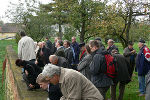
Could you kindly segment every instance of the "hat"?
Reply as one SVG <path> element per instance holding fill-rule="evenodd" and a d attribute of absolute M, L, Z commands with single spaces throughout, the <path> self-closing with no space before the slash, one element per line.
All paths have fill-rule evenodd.
<path fill-rule="evenodd" d="M 80 43 L 79 46 L 80 47 L 86 46 L 85 45 L 84 41 L 83 43 Z"/>
<path fill-rule="evenodd" d="M 95 38 L 95 40 L 101 41 L 101 39 L 102 38 L 99 37 Z"/>
<path fill-rule="evenodd" d="M 145 40 L 141 39 L 140 38 L 139 42 L 144 43 L 145 43 Z"/>

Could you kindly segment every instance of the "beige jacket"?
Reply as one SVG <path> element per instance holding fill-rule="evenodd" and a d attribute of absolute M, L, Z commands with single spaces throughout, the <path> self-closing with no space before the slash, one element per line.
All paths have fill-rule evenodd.
<path fill-rule="evenodd" d="M 71 69 L 61 68 L 61 73 L 59 81 L 61 90 L 63 95 L 60 100 L 103 100 L 103 98 L 99 91 L 98 90 L 85 76 L 80 73 L 76 71 Z"/>
<path fill-rule="evenodd" d="M 24 60 L 28 61 L 34 59 L 36 59 L 35 49 L 35 45 L 33 39 L 27 36 L 25 36 L 21 38 L 18 44 L 18 58 Z"/>

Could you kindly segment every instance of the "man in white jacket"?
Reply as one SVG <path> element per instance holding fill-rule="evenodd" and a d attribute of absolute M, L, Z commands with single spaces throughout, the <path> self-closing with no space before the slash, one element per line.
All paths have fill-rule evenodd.
<path fill-rule="evenodd" d="M 18 47 L 18 58 L 24 60 L 29 61 L 37 59 L 36 58 L 35 49 L 35 45 L 33 39 L 30 37 L 26 36 L 26 33 L 22 31 L 23 32 L 20 32 L 21 39 L 19 40 Z"/>

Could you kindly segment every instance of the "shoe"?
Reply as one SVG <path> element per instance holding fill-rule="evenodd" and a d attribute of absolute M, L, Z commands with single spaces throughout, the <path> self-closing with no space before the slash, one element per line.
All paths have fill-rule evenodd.
<path fill-rule="evenodd" d="M 137 96 L 145 96 L 145 94 L 140 94 Z"/>

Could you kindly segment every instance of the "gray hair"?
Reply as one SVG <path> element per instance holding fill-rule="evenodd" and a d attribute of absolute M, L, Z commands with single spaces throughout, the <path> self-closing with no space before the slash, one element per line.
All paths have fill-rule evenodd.
<path fill-rule="evenodd" d="M 56 73 L 56 75 L 60 75 L 61 71 L 60 67 L 57 66 L 52 64 L 47 64 L 46 66 L 45 64 L 43 71 L 42 70 L 42 75 L 45 77 L 53 77 Z"/>

